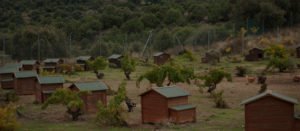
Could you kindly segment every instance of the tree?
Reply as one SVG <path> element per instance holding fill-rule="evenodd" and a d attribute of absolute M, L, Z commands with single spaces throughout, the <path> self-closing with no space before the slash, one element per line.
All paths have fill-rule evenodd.
<path fill-rule="evenodd" d="M 158 86 L 161 87 L 163 86 L 163 83 L 167 78 L 169 81 L 167 85 L 169 86 L 172 82 L 174 84 L 179 82 L 188 83 L 190 84 L 190 80 L 194 78 L 194 69 L 189 67 L 178 64 L 173 63 L 171 64 L 165 64 L 161 66 L 159 66 L 153 65 L 153 66 L 152 70 L 146 72 L 138 77 L 136 84 L 138 88 L 140 87 L 140 83 L 143 79 L 147 79 L 151 84 L 154 83 Z"/>
<path fill-rule="evenodd" d="M 197 61 L 196 57 L 195 57 L 191 51 L 187 49 L 185 49 L 185 53 L 183 54 L 183 58 L 184 57 L 190 60 L 191 61 Z"/>
<path fill-rule="evenodd" d="M 121 68 L 124 73 L 125 77 L 126 75 L 127 80 L 130 80 L 130 74 L 134 71 L 135 71 L 137 63 L 134 58 L 131 58 L 128 52 L 121 60 L 120 63 L 121 61 Z"/>
<path fill-rule="evenodd" d="M 196 76 L 200 79 L 204 80 L 204 84 L 202 86 L 210 88 L 208 90 L 209 94 L 210 93 L 216 89 L 217 88 L 217 84 L 219 84 L 224 78 L 228 79 L 226 80 L 230 82 L 232 81 L 232 77 L 231 74 L 222 69 L 216 68 L 212 69 L 211 69 L 209 73 L 204 75 Z"/>
<path fill-rule="evenodd" d="M 193 5 L 189 10 L 189 14 L 188 17 L 189 21 L 196 22 L 201 22 L 207 14 L 208 13 L 206 9 L 200 4 L 195 4 L 197 5 Z"/>
<path fill-rule="evenodd" d="M 47 108 L 49 104 L 58 104 L 60 103 L 67 107 L 67 113 L 71 115 L 72 115 L 72 117 L 73 121 L 77 121 L 79 116 L 82 115 L 82 111 L 83 111 L 84 104 L 81 98 L 79 97 L 85 94 L 90 94 L 90 92 L 88 91 L 71 91 L 70 89 L 66 89 L 62 88 L 57 90 L 52 94 L 50 98 L 48 98 L 46 102 L 42 105 L 42 109 L 46 109 Z"/>
<path fill-rule="evenodd" d="M 175 24 L 177 25 L 182 24 L 184 20 L 183 17 L 182 12 L 181 14 L 180 10 L 172 8 L 168 10 L 165 17 L 164 21 L 167 25 L 171 24 Z"/>
<path fill-rule="evenodd" d="M 159 32 L 158 33 L 154 38 L 154 48 L 160 51 L 163 51 L 169 48 L 172 48 L 174 44 L 173 43 L 173 37 L 170 31 L 166 28 L 163 29 Z"/>
<path fill-rule="evenodd" d="M 102 70 L 103 70 L 107 67 L 108 63 L 106 58 L 100 56 L 100 57 L 97 58 L 93 61 L 87 61 L 88 65 L 94 72 L 99 79 L 100 79 L 105 75 L 102 73 L 100 73 L 97 71 Z"/>
<path fill-rule="evenodd" d="M 122 26 L 123 27 L 121 27 L 124 32 L 131 33 L 136 33 L 140 32 L 144 29 L 144 25 L 141 21 L 140 19 L 136 18 L 135 19 L 131 19 L 125 22 Z"/>
<path fill-rule="evenodd" d="M 107 125 L 123 125 L 124 123 L 124 121 L 121 115 L 123 110 L 121 104 L 121 103 L 125 101 L 126 97 L 126 82 L 122 82 L 119 86 L 116 96 L 115 96 L 111 99 L 106 107 L 105 107 L 101 101 L 98 102 L 98 111 L 96 119 L 100 124 Z"/>
<path fill-rule="evenodd" d="M 0 130 L 7 131 L 13 131 L 17 130 L 17 129 L 19 126 L 19 124 L 16 119 L 17 119 L 15 113 L 16 115 L 15 111 L 16 113 L 17 106 L 11 105 L 13 104 L 10 104 L 6 105 L 6 107 L 0 107 Z"/>

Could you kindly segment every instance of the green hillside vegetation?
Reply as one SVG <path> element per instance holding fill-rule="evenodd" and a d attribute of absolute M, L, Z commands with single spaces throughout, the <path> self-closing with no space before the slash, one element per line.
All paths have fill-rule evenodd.
<path fill-rule="evenodd" d="M 38 36 L 40 43 L 41 58 L 52 57 L 68 57 L 83 54 L 88 54 L 96 56 L 107 56 L 114 53 L 121 53 L 129 51 L 140 52 L 151 30 L 153 34 L 153 50 L 162 51 L 175 46 L 180 43 L 184 45 L 193 44 L 201 45 L 207 43 L 207 31 L 213 30 L 215 33 L 213 37 L 214 41 L 223 40 L 232 35 L 237 35 L 234 30 L 238 31 L 241 27 L 245 27 L 248 23 L 249 27 L 256 27 L 259 29 L 258 33 L 270 29 L 274 29 L 278 27 L 291 26 L 300 22 L 300 2 L 293 0 L 270 0 L 266 1 L 256 0 L 108 0 L 19 0 L 2 0 L 0 6 L 0 36 L 5 42 L 5 51 L 15 59 L 27 59 L 32 58 L 37 59 L 38 55 Z M 70 53 L 70 37 L 72 41 L 71 49 L 72 53 Z M 0 49 L 4 48 L 2 43 Z"/>

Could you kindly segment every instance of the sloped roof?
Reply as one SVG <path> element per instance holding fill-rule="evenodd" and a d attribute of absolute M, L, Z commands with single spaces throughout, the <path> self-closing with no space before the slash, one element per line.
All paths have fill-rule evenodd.
<path fill-rule="evenodd" d="M 143 95 L 152 90 L 162 95 L 167 98 L 172 98 L 185 96 L 189 96 L 189 93 L 176 86 L 166 86 L 168 87 L 164 87 L 154 88 L 143 93 L 140 95 Z"/>
<path fill-rule="evenodd" d="M 122 55 L 118 54 L 114 54 L 110 56 L 109 55 L 108 59 L 117 59 L 122 57 Z"/>
<path fill-rule="evenodd" d="M 108 89 L 106 85 L 102 82 L 98 81 L 99 82 L 89 82 L 77 83 L 73 84 L 80 89 L 78 90 L 82 90 L 85 91 L 83 90 L 96 91 L 106 90 Z"/>
<path fill-rule="evenodd" d="M 189 104 L 184 104 L 186 105 L 181 105 L 171 106 L 168 108 L 178 111 L 186 110 L 189 109 L 196 108 L 196 106 Z"/>
<path fill-rule="evenodd" d="M 35 60 L 23 60 L 19 62 L 23 65 L 33 65 L 37 63 L 37 61 Z"/>
<path fill-rule="evenodd" d="M 45 60 L 42 62 L 47 63 L 58 63 L 60 61 L 58 60 L 62 60 L 58 58 L 49 58 Z"/>
<path fill-rule="evenodd" d="M 272 96 L 278 99 L 294 104 L 298 104 L 298 100 L 284 95 L 278 93 L 270 90 L 269 90 L 265 92 L 253 97 L 247 99 L 241 102 L 242 105 L 250 103 L 266 96 Z"/>
<path fill-rule="evenodd" d="M 15 77 L 18 78 L 26 78 L 33 77 L 37 77 L 37 75 L 36 71 L 23 71 L 21 72 L 15 72 Z"/>
<path fill-rule="evenodd" d="M 14 68 L 12 67 L 17 68 L 22 68 L 22 64 L 20 63 L 9 63 L 7 64 L 3 67 L 8 68 Z"/>
<path fill-rule="evenodd" d="M 38 80 L 40 84 L 59 84 L 64 83 L 63 77 L 61 76 L 38 76 Z"/>
<path fill-rule="evenodd" d="M 165 53 L 163 52 L 159 52 L 157 53 L 156 53 L 152 56 L 159 56 Z"/>
<path fill-rule="evenodd" d="M 89 58 L 93 58 L 90 56 L 80 56 L 76 59 L 79 60 L 85 61 L 91 59 Z"/>
<path fill-rule="evenodd" d="M 0 74 L 4 74 L 18 72 L 19 70 L 19 68 L 17 67 L 2 67 L 0 70 Z"/>

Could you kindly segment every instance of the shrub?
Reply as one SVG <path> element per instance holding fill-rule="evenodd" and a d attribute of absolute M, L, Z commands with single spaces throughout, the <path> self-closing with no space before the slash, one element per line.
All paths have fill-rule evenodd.
<path fill-rule="evenodd" d="M 67 107 L 67 113 L 68 113 L 73 116 L 72 117 L 73 121 L 79 120 L 78 119 L 78 117 L 83 114 L 82 113 L 84 105 L 84 104 L 80 97 L 82 95 L 91 93 L 88 91 L 71 91 L 70 89 L 66 89 L 62 88 L 64 89 L 59 89 L 54 92 L 48 100 L 42 105 L 42 109 L 46 109 L 47 108 L 49 104 L 56 104 L 60 103 Z"/>
<path fill-rule="evenodd" d="M 278 58 L 274 57 L 276 58 L 271 58 L 266 68 L 266 70 L 272 69 L 276 68 L 279 69 L 279 72 L 283 72 L 287 70 L 290 71 L 292 71 L 294 68 L 294 64 L 292 60 L 288 58 Z"/>
<path fill-rule="evenodd" d="M 75 64 L 73 67 L 76 72 L 79 72 L 84 71 L 84 68 L 78 64 Z"/>
<path fill-rule="evenodd" d="M 259 94 L 265 92 L 267 89 L 267 84 L 265 83 L 261 85 L 259 92 Z"/>
<path fill-rule="evenodd" d="M 3 131 L 13 131 L 17 130 L 18 126 L 19 128 L 19 123 L 17 122 L 15 113 L 17 108 L 18 107 L 11 104 L 9 104 L 5 107 L 0 107 L 0 130 Z"/>
<path fill-rule="evenodd" d="M 49 72 L 50 71 L 46 71 L 42 69 L 41 68 L 40 73 L 39 75 L 44 76 L 55 75 L 55 71 Z"/>
<path fill-rule="evenodd" d="M 100 57 L 97 58 L 93 61 L 87 61 L 88 65 L 94 72 L 99 79 L 103 77 L 104 75 L 103 73 L 98 73 L 99 70 L 104 70 L 106 68 L 109 63 L 108 63 L 106 58 L 100 56 Z M 102 77 L 100 77 L 101 75 Z"/>
<path fill-rule="evenodd" d="M 124 125 L 125 123 L 124 119 L 122 117 L 122 113 L 123 109 L 122 108 L 121 103 L 125 101 L 126 95 L 126 82 L 122 82 L 119 86 L 116 96 L 113 96 L 115 97 L 111 99 L 106 107 L 105 107 L 100 100 L 98 103 L 98 111 L 96 119 L 97 123 L 98 122 L 102 125 Z"/>
<path fill-rule="evenodd" d="M 236 68 L 235 68 L 237 72 L 236 75 L 240 77 L 244 77 L 247 73 L 247 68 L 242 66 L 236 66 Z"/>
<path fill-rule="evenodd" d="M 184 57 L 190 60 L 191 61 L 196 61 L 197 59 L 196 58 L 190 50 L 185 49 L 185 53 L 183 54 L 183 58 Z"/>
<path fill-rule="evenodd" d="M 211 94 L 213 98 L 217 108 L 228 108 L 228 106 L 224 100 L 223 97 L 224 90 L 222 90 L 219 92 L 212 91 Z"/>
<path fill-rule="evenodd" d="M 19 98 L 15 91 L 13 90 L 10 91 L 5 94 L 6 101 L 9 102 L 15 102 L 19 100 Z"/>
<path fill-rule="evenodd" d="M 67 74 L 72 72 L 72 66 L 68 64 L 62 64 L 58 65 L 57 69 L 58 67 L 58 72 L 62 73 Z"/>

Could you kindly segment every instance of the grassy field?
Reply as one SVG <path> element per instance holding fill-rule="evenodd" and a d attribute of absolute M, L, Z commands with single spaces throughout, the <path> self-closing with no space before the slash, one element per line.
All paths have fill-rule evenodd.
<path fill-rule="evenodd" d="M 150 85 L 148 81 L 143 81 L 140 88 L 136 88 L 135 81 L 140 74 L 152 68 L 148 67 L 138 66 L 137 70 L 132 75 L 132 80 L 127 81 L 127 91 L 128 95 L 137 105 L 133 112 L 129 113 L 124 111 L 125 120 L 133 121 L 134 125 L 127 127 L 105 127 L 97 125 L 94 120 L 97 113 L 91 113 L 85 114 L 76 122 L 71 121 L 70 117 L 65 113 L 66 109 L 61 105 L 50 105 L 48 109 L 44 110 L 41 110 L 41 105 L 36 105 L 32 103 L 34 100 L 34 96 L 21 96 L 17 104 L 22 105 L 21 111 L 25 116 L 19 119 L 21 124 L 19 130 L 20 131 L 93 131 L 99 130 L 110 131 L 126 131 L 133 130 L 137 131 L 142 130 L 144 131 L 156 129 L 165 130 L 176 130 L 197 131 L 201 130 L 206 131 L 244 131 L 244 107 L 239 103 L 243 100 L 252 96 L 256 95 L 261 85 L 255 84 L 257 83 L 247 84 L 247 78 L 235 77 L 235 67 L 241 65 L 246 66 L 249 70 L 250 75 L 254 75 L 264 69 L 268 61 L 252 62 L 232 63 L 224 58 L 217 65 L 202 64 L 199 61 L 195 62 L 190 62 L 180 57 L 174 57 L 175 60 L 183 63 L 187 66 L 193 66 L 197 73 L 205 72 L 214 67 L 221 67 L 232 73 L 233 77 L 233 82 L 224 81 L 218 85 L 218 90 L 225 90 L 224 95 L 225 100 L 230 107 L 226 109 L 221 109 L 215 108 L 215 105 L 210 95 L 206 92 L 200 93 L 198 88 L 193 84 L 190 85 L 183 83 L 176 84 L 190 93 L 189 102 L 197 107 L 196 123 L 188 123 L 177 125 L 172 124 L 160 125 L 141 124 L 141 110 L 140 99 L 138 95 L 145 91 L 152 86 L 155 87 L 155 85 Z M 299 83 L 292 83 L 292 77 L 296 73 L 273 73 L 268 76 L 267 84 L 269 89 L 285 94 L 300 100 L 300 93 Z M 120 69 L 112 69 L 108 68 L 102 72 L 105 74 L 103 81 L 115 91 L 121 82 L 125 80 L 125 77 L 123 73 Z M 68 87 L 72 82 L 89 81 L 94 81 L 98 80 L 93 72 L 81 72 L 71 75 L 63 75 L 66 83 L 63 87 Z M 298 104 L 295 108 L 296 112 L 300 113 L 300 107 Z M 299 59 L 294 62 L 300 63 Z M 110 99 L 112 95 L 107 98 Z M 122 106 L 126 109 L 125 105 Z"/>

